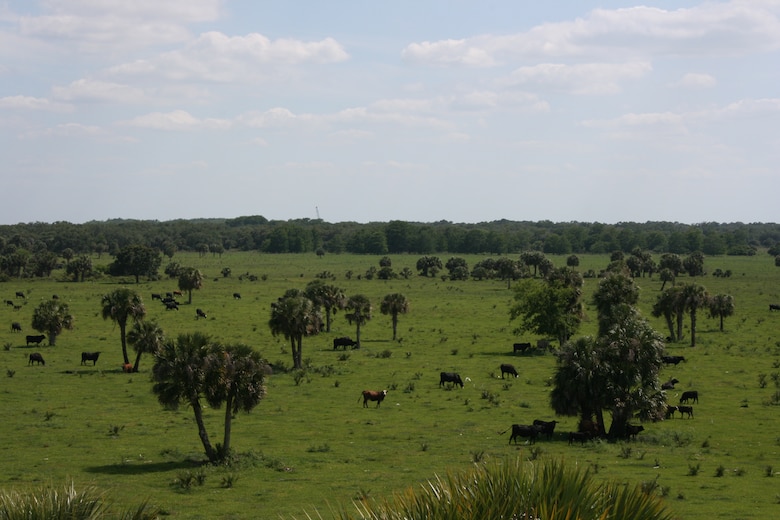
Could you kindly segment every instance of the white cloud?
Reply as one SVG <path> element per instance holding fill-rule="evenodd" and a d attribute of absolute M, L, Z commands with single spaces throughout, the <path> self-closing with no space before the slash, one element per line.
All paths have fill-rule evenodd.
<path fill-rule="evenodd" d="M 54 127 L 41 130 L 33 130 L 20 136 L 24 139 L 33 139 L 45 137 L 101 137 L 107 135 L 104 129 L 94 125 L 86 125 L 78 123 L 65 123 L 59 124 Z"/>
<path fill-rule="evenodd" d="M 652 71 L 652 66 L 646 62 L 631 62 L 622 64 L 600 63 L 592 63 L 576 65 L 569 65 L 554 63 L 547 63 L 519 68 L 511 73 L 507 83 L 523 86 L 530 85 L 539 88 L 570 92 L 576 94 L 613 94 L 621 91 L 620 82 L 639 79 Z"/>
<path fill-rule="evenodd" d="M 60 112 L 69 112 L 73 110 L 72 105 L 55 102 L 48 99 L 29 96 L 16 95 L 0 98 L 0 109 L 34 110 Z"/>
<path fill-rule="evenodd" d="M 211 118 L 201 119 L 195 117 L 183 110 L 177 110 L 165 113 L 159 112 L 154 112 L 125 121 L 118 123 L 121 125 L 142 128 L 173 131 L 206 129 L 209 130 L 223 130 L 231 127 L 231 122 L 224 119 L 215 119 Z"/>
<path fill-rule="evenodd" d="M 128 103 L 139 103 L 145 100 L 145 96 L 142 89 L 116 83 L 89 79 L 80 79 L 69 84 L 63 87 L 57 86 L 53 87 L 52 91 L 55 98 L 67 101 L 94 101 Z"/>
<path fill-rule="evenodd" d="M 686 73 L 675 85 L 688 89 L 703 89 L 714 88 L 717 84 L 717 80 L 712 76 L 708 74 L 696 73 Z"/>

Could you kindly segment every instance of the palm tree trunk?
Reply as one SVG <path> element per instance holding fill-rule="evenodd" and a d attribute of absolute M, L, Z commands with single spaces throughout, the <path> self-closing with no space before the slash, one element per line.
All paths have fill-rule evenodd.
<path fill-rule="evenodd" d="M 690 309 L 691 329 L 691 347 L 696 347 L 696 308 L 694 307 Z"/>
<path fill-rule="evenodd" d="M 681 310 L 680 312 L 677 312 L 677 335 L 676 340 L 678 341 L 682 339 L 683 337 L 683 324 L 684 314 Z"/>
<path fill-rule="evenodd" d="M 121 344 L 124 362 L 125 365 L 129 364 L 129 359 L 127 351 L 126 330 L 126 322 L 119 322 Z"/>
<path fill-rule="evenodd" d="M 224 432 L 221 456 L 224 460 L 229 455 L 230 449 L 232 425 L 233 407 L 233 395 L 231 394 L 227 396 L 226 404 L 226 410 L 224 422 Z"/>
<path fill-rule="evenodd" d="M 360 347 L 360 322 L 359 320 L 355 323 L 357 323 L 356 328 L 356 338 L 357 346 Z"/>
<path fill-rule="evenodd" d="M 392 321 L 393 335 L 392 340 L 395 341 L 397 336 L 398 313 L 393 313 L 392 316 Z"/>
<path fill-rule="evenodd" d="M 205 426 L 203 418 L 203 412 L 199 401 L 197 398 L 189 400 L 193 410 L 200 438 L 209 461 L 213 463 L 218 461 L 217 454 L 210 442 Z"/>
<path fill-rule="evenodd" d="M 664 315 L 670 334 L 670 337 L 673 342 L 675 339 L 675 335 L 673 319 L 671 314 L 669 313 L 668 313 Z"/>

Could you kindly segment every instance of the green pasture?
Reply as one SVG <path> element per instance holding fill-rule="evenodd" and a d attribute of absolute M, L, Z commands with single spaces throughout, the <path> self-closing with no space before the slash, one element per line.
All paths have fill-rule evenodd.
<path fill-rule="evenodd" d="M 555 417 L 547 403 L 555 360 L 552 354 L 512 355 L 512 342 L 539 340 L 533 335 L 514 336 L 508 312 L 513 293 L 503 281 L 452 281 L 418 277 L 385 281 L 361 277 L 380 257 L 349 255 L 275 255 L 229 252 L 220 256 L 177 253 L 173 260 L 202 270 L 206 283 L 180 311 L 166 311 L 150 294 L 177 290 L 175 279 L 134 284 L 131 278 L 78 283 L 60 280 L 58 271 L 48 280 L 14 280 L 0 284 L 0 300 L 14 300 L 23 307 L 0 306 L 0 465 L 0 488 L 21 490 L 68 483 L 99 486 L 118 507 L 133 507 L 146 499 L 174 518 L 324 518 L 355 500 L 383 497 L 480 461 L 556 457 L 613 483 L 644 484 L 663 497 L 678 518 L 766 519 L 780 516 L 780 312 L 770 313 L 768 303 L 780 303 L 780 272 L 771 256 L 705 258 L 706 270 L 732 270 L 731 278 L 700 277 L 694 280 L 712 293 L 732 294 L 737 308 L 720 333 L 717 320 L 700 315 L 695 349 L 685 342 L 669 345 L 669 353 L 686 356 L 687 362 L 664 368 L 661 375 L 681 380 L 668 399 L 675 405 L 682 390 L 697 389 L 701 398 L 693 418 L 647 423 L 635 442 L 568 444 L 566 434 L 576 429 L 576 417 Z M 156 319 L 170 338 L 184 332 L 205 332 L 225 343 L 242 342 L 253 346 L 275 366 L 293 365 L 287 340 L 270 336 L 270 304 L 290 288 L 301 288 L 327 270 L 347 295 L 366 294 L 374 304 L 373 319 L 362 328 L 362 349 L 333 352 L 332 338 L 356 333 L 339 312 L 331 332 L 303 339 L 303 357 L 308 368 L 302 378 L 280 369 L 267 380 L 268 395 L 251 414 L 239 414 L 233 424 L 233 447 L 240 457 L 232 467 L 202 466 L 203 454 L 190 408 L 165 411 L 151 392 L 151 357 L 142 358 L 139 373 L 123 374 L 118 327 L 100 317 L 101 296 L 124 284 L 142 295 L 150 318 Z M 77 326 L 59 336 L 56 347 L 25 347 L 33 309 L 54 294 L 69 305 Z M 507 429 L 513 423 L 530 423 L 536 419 L 559 420 L 554 439 L 509 446 Z M 393 342 L 390 317 L 378 313 L 383 295 L 400 291 L 411 301 L 410 313 L 400 316 L 397 341 Z M 649 314 L 662 282 L 657 277 L 640 279 L 640 309 L 665 337 L 665 323 Z M 439 371 L 458 371 L 467 380 L 465 388 L 439 388 Z M 362 408 L 363 389 L 390 390 L 381 407 Z M 207 411 L 212 442 L 221 442 L 223 411 Z M 609 257 L 582 255 L 579 270 L 603 269 Z M 414 267 L 419 256 L 391 256 L 395 272 Z M 499 363 L 514 363 L 521 377 L 501 381 Z M 81 366 L 81 351 L 102 351 L 97 366 Z M 595 312 L 587 305 L 582 335 L 596 331 Z M 30 352 L 42 353 L 46 366 L 27 366 Z M 587 304 L 598 280 L 586 278 L 584 300 Z M 203 309 L 209 318 L 196 320 L 195 308 Z M 22 334 L 10 331 L 14 320 L 23 326 Z M 550 257 L 556 265 L 565 265 L 565 257 Z M 465 256 L 471 268 L 481 257 Z M 225 266 L 233 271 L 229 278 L 219 274 Z M 15 291 L 25 291 L 26 301 L 14 297 Z"/>

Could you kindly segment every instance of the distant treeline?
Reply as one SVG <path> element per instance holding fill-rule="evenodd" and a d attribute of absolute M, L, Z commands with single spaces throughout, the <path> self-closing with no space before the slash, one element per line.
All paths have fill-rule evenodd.
<path fill-rule="evenodd" d="M 470 254 L 510 254 L 532 250 L 552 254 L 631 252 L 637 249 L 658 253 L 686 254 L 699 251 L 706 255 L 751 255 L 761 248 L 768 248 L 773 255 L 780 247 L 780 223 L 704 223 L 691 225 L 671 222 L 621 223 L 614 224 L 540 221 L 536 222 L 503 220 L 470 224 L 445 221 L 426 223 L 399 221 L 367 223 L 344 222 L 330 223 L 314 219 L 272 221 L 260 216 L 246 216 L 232 219 L 200 219 L 161 221 L 115 219 L 77 224 L 66 222 L 43 223 L 39 222 L 0 226 L 0 255 L 9 255 L 21 249 L 31 253 L 44 251 L 66 257 L 76 254 L 114 254 L 129 245 L 142 245 L 154 248 L 169 256 L 179 251 L 221 254 L 228 250 L 259 251 L 269 253 L 295 253 L 418 254 L 447 253 Z"/>

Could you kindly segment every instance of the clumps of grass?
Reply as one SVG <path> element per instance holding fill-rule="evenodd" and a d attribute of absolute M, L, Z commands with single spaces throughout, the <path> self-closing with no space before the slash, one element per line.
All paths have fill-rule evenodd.
<path fill-rule="evenodd" d="M 763 373 L 759 373 L 761 374 L 758 374 L 758 382 L 759 388 L 765 388 L 767 385 L 767 374 Z"/>
<path fill-rule="evenodd" d="M 122 425 L 113 425 L 113 424 L 109 426 L 108 435 L 114 437 L 118 437 L 120 433 L 124 428 L 126 426 Z"/>
<path fill-rule="evenodd" d="M 418 371 L 419 372 L 415 372 L 415 373 L 412 378 L 412 379 L 416 380 L 420 380 L 423 376 L 423 373 Z"/>
<path fill-rule="evenodd" d="M 6 372 L 8 378 L 13 378 L 16 372 L 15 370 L 9 369 Z"/>
<path fill-rule="evenodd" d="M 420 451 L 424 452 L 428 451 L 429 447 L 428 443 L 426 442 L 421 442 L 420 445 Z"/>
<path fill-rule="evenodd" d="M 323 366 L 314 368 L 314 372 L 318 373 L 324 377 L 328 377 L 333 375 L 336 371 L 335 367 L 332 365 L 325 365 Z"/>
<path fill-rule="evenodd" d="M 620 457 L 626 459 L 630 458 L 632 453 L 632 447 L 627 445 L 623 445 L 620 449 L 620 453 L 617 455 Z"/>
<path fill-rule="evenodd" d="M 734 472 L 735 476 L 740 476 L 740 477 L 745 475 L 746 471 L 744 468 L 735 468 Z"/>
<path fill-rule="evenodd" d="M 411 393 L 415 391 L 415 384 L 413 381 L 409 381 L 403 391 L 405 393 Z"/>
<path fill-rule="evenodd" d="M 392 351 L 388 349 L 385 349 L 377 354 L 376 357 L 382 359 L 387 359 L 391 357 L 392 355 Z"/>
<path fill-rule="evenodd" d="M 640 483 L 640 488 L 642 492 L 646 495 L 650 495 L 654 494 L 659 490 L 660 486 L 658 482 L 660 475 L 656 475 L 654 479 L 650 481 L 644 481 Z"/>
<path fill-rule="evenodd" d="M 774 471 L 772 466 L 771 465 L 767 465 L 764 469 L 764 473 L 766 477 L 773 477 L 774 475 Z"/>
<path fill-rule="evenodd" d="M 491 404 L 495 406 L 499 406 L 499 399 L 497 395 L 490 391 L 485 389 L 486 390 L 482 390 L 481 394 L 481 398 L 486 400 Z"/>
<path fill-rule="evenodd" d="M 700 465 L 701 464 L 697 463 L 695 464 L 689 464 L 688 467 L 688 471 L 687 475 L 690 476 L 697 476 L 700 470 Z"/>
<path fill-rule="evenodd" d="M 722 465 L 720 465 L 716 468 L 714 477 L 723 477 L 725 473 L 725 467 Z"/>
<path fill-rule="evenodd" d="M 459 350 L 456 348 L 451 350 L 451 355 L 455 356 L 456 355 L 458 354 Z"/>
<path fill-rule="evenodd" d="M 483 450 L 470 451 L 472 462 L 476 464 L 482 462 L 485 458 L 485 451 Z"/>
<path fill-rule="evenodd" d="M 344 362 L 349 360 L 350 356 L 350 354 L 346 352 L 344 352 L 340 354 L 337 359 L 340 361 Z"/>
<path fill-rule="evenodd" d="M 330 452 L 331 449 L 330 446 L 326 443 L 319 446 L 311 446 L 307 448 L 307 452 L 312 453 L 325 453 Z"/>
<path fill-rule="evenodd" d="M 220 485 L 222 488 L 229 489 L 234 487 L 235 483 L 238 479 L 238 475 L 232 473 L 228 473 L 222 477 Z"/>
<path fill-rule="evenodd" d="M 530 461 L 534 461 L 538 459 L 544 452 L 544 450 L 540 447 L 535 446 L 531 446 L 529 450 L 528 451 L 528 455 L 527 460 Z"/>
<path fill-rule="evenodd" d="M 5 351 L 9 351 L 12 349 L 13 345 L 11 342 L 6 342 L 4 345 L 4 349 Z"/>
<path fill-rule="evenodd" d="M 203 469 L 196 470 L 198 471 L 185 470 L 178 473 L 172 484 L 173 486 L 183 490 L 188 491 L 195 486 L 203 486 L 206 480 L 206 475 Z"/>
<path fill-rule="evenodd" d="M 293 374 L 293 380 L 296 386 L 299 386 L 303 382 L 310 383 L 311 379 L 308 375 L 306 370 L 302 369 L 298 369 Z"/>

